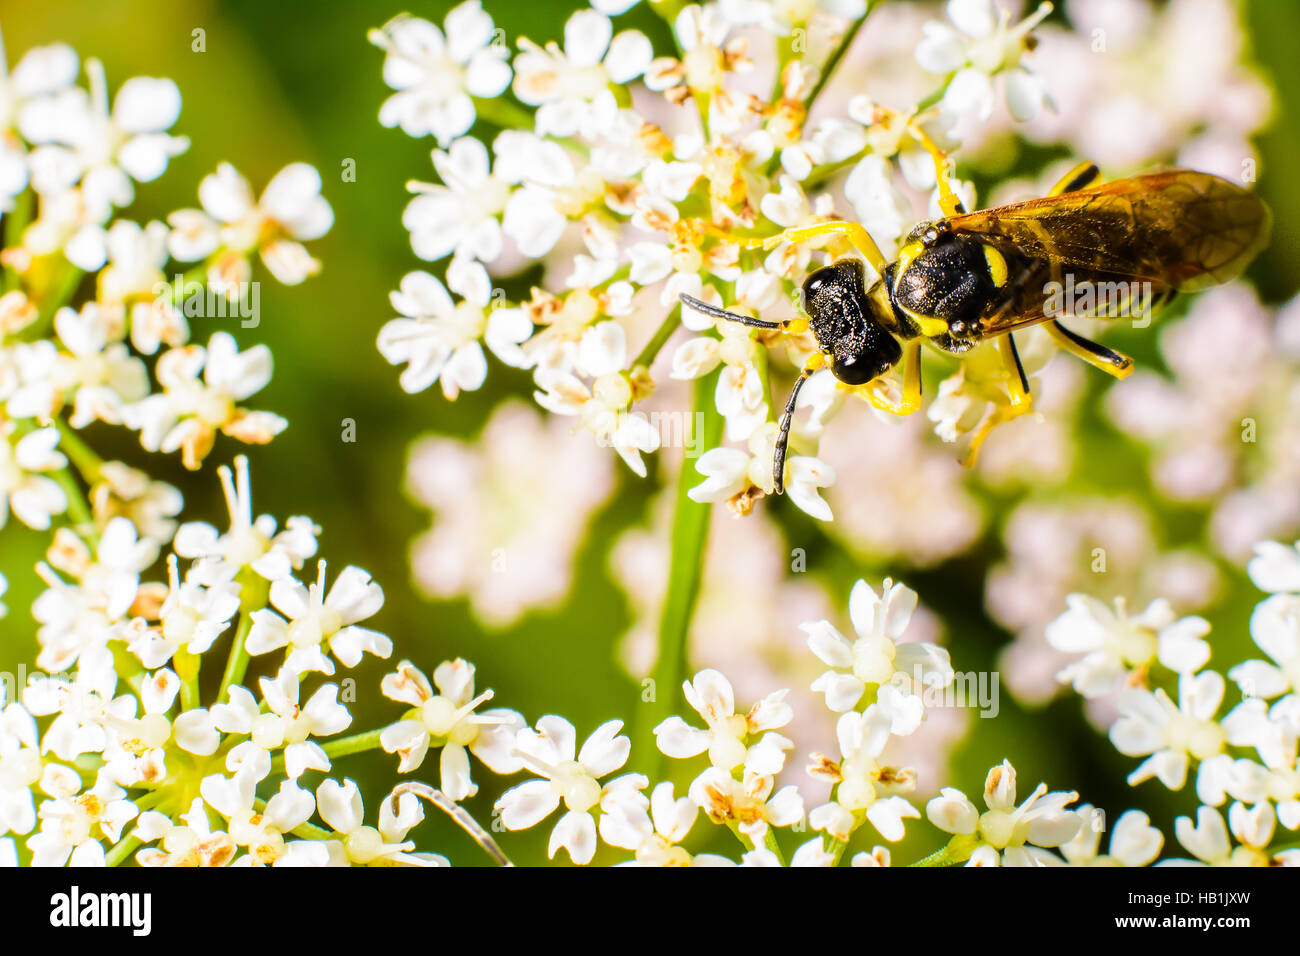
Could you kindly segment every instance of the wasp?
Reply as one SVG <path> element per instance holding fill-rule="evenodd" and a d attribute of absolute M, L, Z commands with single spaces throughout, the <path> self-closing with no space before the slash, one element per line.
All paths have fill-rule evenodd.
<path fill-rule="evenodd" d="M 774 457 L 773 488 L 781 494 L 791 422 L 800 390 L 814 372 L 827 367 L 844 387 L 865 387 L 901 363 L 902 399 L 892 405 L 871 394 L 872 403 L 898 414 L 911 414 L 921 403 L 921 345 L 958 356 L 985 342 L 995 342 L 1006 378 L 1007 402 L 973 434 L 966 463 L 971 465 L 983 439 L 995 425 L 1031 410 L 1030 386 L 1014 342 L 1014 331 L 1041 324 L 1061 348 L 1120 379 L 1132 372 L 1132 359 L 1068 330 L 1058 315 L 1115 318 L 1132 308 L 1127 296 L 1096 297 L 1092 309 L 1071 309 L 1061 301 L 1061 288 L 1141 289 L 1148 309 L 1165 303 L 1177 293 L 1191 292 L 1237 277 L 1269 240 L 1270 211 L 1253 193 L 1219 177 L 1183 168 L 1100 183 L 1100 169 L 1089 161 L 1076 166 L 1043 198 L 967 213 L 953 191 L 947 157 L 922 134 L 917 135 L 936 161 L 942 218 L 919 223 L 906 238 L 895 261 L 887 262 L 862 224 L 837 220 L 792 228 L 762 241 L 764 248 L 830 235 L 846 238 L 873 267 L 878 277 L 868 286 L 862 261 L 844 257 L 809 274 L 801 286 L 804 317 L 777 323 L 732 313 L 683 295 L 683 304 L 713 317 L 793 334 L 811 331 L 818 346 L 797 377 L 782 415 Z"/>

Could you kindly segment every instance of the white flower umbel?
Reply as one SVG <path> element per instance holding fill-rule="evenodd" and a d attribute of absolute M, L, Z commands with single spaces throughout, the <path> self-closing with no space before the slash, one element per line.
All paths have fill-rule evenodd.
<path fill-rule="evenodd" d="M 1075 811 L 1083 822 L 1075 837 L 1059 846 L 1062 855 L 1072 866 L 1121 866 L 1138 867 L 1150 865 L 1159 855 L 1164 843 L 1163 833 L 1151 826 L 1147 814 L 1139 810 L 1128 810 L 1116 820 L 1110 832 L 1108 853 L 1100 854 L 1101 835 L 1107 830 L 1104 812 L 1088 804 L 1081 804 Z"/>
<path fill-rule="evenodd" d="M 730 772 L 740 766 L 760 774 L 775 774 L 784 764 L 784 751 L 793 747 L 792 742 L 774 730 L 789 723 L 794 713 L 784 701 L 787 691 L 776 691 L 755 704 L 746 714 L 736 714 L 733 688 L 729 681 L 716 670 L 703 670 L 682 686 L 688 702 L 705 721 L 707 729 L 693 728 L 678 716 L 670 717 L 654 729 L 658 748 L 669 757 L 685 759 L 707 752 L 713 767 Z"/>
<path fill-rule="evenodd" d="M 385 127 L 399 127 L 411 137 L 434 136 L 442 147 L 469 130 L 477 117 L 473 97 L 492 98 L 503 92 L 512 79 L 505 46 L 496 43 L 494 23 L 477 0 L 468 0 L 449 12 L 444 22 L 445 32 L 426 20 L 404 15 L 369 33 L 370 41 L 385 51 L 383 80 L 395 91 L 383 104 L 378 117 Z"/>
<path fill-rule="evenodd" d="M 878 595 L 865 581 L 857 581 L 850 596 L 849 611 L 857 638 L 849 642 L 828 620 L 801 624 L 813 653 L 831 668 L 814 682 L 813 689 L 825 694 L 828 708 L 838 713 L 854 709 L 869 687 L 877 688 L 879 709 L 890 721 L 892 734 L 908 734 L 917 727 L 922 717 L 920 691 L 927 687 L 943 688 L 954 680 L 948 652 L 935 644 L 919 642 L 899 643 L 918 601 L 915 592 L 886 578 Z"/>
<path fill-rule="evenodd" d="M 990 771 L 985 784 L 984 799 L 987 809 L 983 814 L 957 789 L 946 788 L 926 805 L 926 815 L 934 825 L 956 836 L 948 851 L 955 863 L 964 860 L 967 866 L 1033 866 L 1062 865 L 1062 859 L 1049 851 L 1074 838 L 1084 823 L 1079 814 L 1067 806 L 1078 798 L 1077 793 L 1063 791 L 1048 793 L 1046 785 L 1041 784 L 1020 804 L 1016 805 L 1016 771 L 1007 760 Z"/>
<path fill-rule="evenodd" d="M 1112 607 L 1085 595 L 1073 594 L 1067 598 L 1070 609 L 1047 626 L 1046 639 L 1051 646 L 1062 652 L 1083 655 L 1060 672 L 1056 679 L 1071 684 L 1080 695 L 1091 698 L 1112 692 L 1120 680 L 1133 676 L 1138 678 L 1156 661 L 1175 673 L 1194 673 L 1204 667 L 1210 657 L 1210 645 L 1203 639 L 1210 629 L 1208 622 L 1199 617 L 1177 618 L 1170 604 L 1162 599 L 1154 601 L 1139 615 L 1129 615 L 1123 599 L 1117 599 Z"/>
<path fill-rule="evenodd" d="M 379 611 L 384 601 L 383 591 L 364 570 L 354 566 L 346 567 L 327 591 L 325 585 L 326 564 L 321 560 L 316 581 L 306 588 L 290 575 L 278 578 L 270 585 L 270 603 L 277 610 L 263 609 L 255 612 L 246 647 L 250 654 L 261 655 L 287 647 L 285 667 L 296 675 L 310 670 L 332 675 L 335 670 L 333 661 L 324 654 L 326 648 L 345 668 L 357 667 L 364 653 L 386 658 L 392 651 L 392 641 L 382 633 L 356 625 Z"/>
<path fill-rule="evenodd" d="M 1148 758 L 1129 775 L 1129 782 L 1135 785 L 1154 776 L 1172 791 L 1184 787 L 1193 760 L 1202 763 L 1197 788 L 1214 786 L 1205 777 L 1208 772 L 1206 761 L 1222 752 L 1226 743 L 1225 730 L 1213 719 L 1223 699 L 1226 681 L 1218 672 L 1207 670 L 1197 674 L 1181 674 L 1178 680 L 1178 701 L 1176 705 L 1162 688 L 1151 690 L 1133 688 L 1122 691 L 1115 700 L 1120 717 L 1109 731 L 1111 739 L 1120 753 Z"/>
<path fill-rule="evenodd" d="M 441 663 L 434 671 L 434 681 L 440 693 L 435 693 L 424 674 L 408 661 L 400 662 L 395 673 L 384 676 L 381 687 L 384 694 L 391 699 L 411 705 L 413 709 L 403 719 L 385 728 L 380 738 L 385 751 L 399 755 L 399 773 L 419 769 L 430 747 L 440 748 L 440 789 L 457 802 L 477 793 L 478 787 L 470 778 L 470 752 L 495 773 L 509 776 L 524 766 L 515 750 L 516 734 L 526 726 L 521 714 L 501 707 L 477 712 L 478 707 L 493 697 L 491 689 L 474 696 L 474 666 L 461 659 Z"/>
<path fill-rule="evenodd" d="M 241 353 L 232 335 L 221 331 L 212 336 L 206 349 L 195 344 L 171 349 L 159 358 L 155 372 L 163 390 L 121 410 L 127 426 L 140 432 L 140 444 L 149 451 L 169 453 L 181 450 L 184 467 L 195 471 L 212 448 L 218 432 L 250 444 L 265 444 L 286 427 L 287 421 L 273 412 L 244 410 L 238 404 L 262 389 L 271 379 L 272 357 L 267 346 L 256 346 Z"/>
<path fill-rule="evenodd" d="M 952 121 L 972 112 L 982 121 L 991 115 L 995 101 L 993 78 L 1001 75 L 1007 107 L 1016 119 L 1024 121 L 1033 118 L 1045 101 L 1045 92 L 1040 80 L 1021 65 L 1021 57 L 1029 48 L 1028 39 L 1033 28 L 1050 14 L 1053 5 L 1044 2 L 1027 18 L 1013 25 L 1007 11 L 1000 11 L 992 0 L 949 0 L 946 10 L 952 26 L 935 20 L 925 24 L 925 37 L 916 50 L 916 59 L 924 69 L 937 74 L 953 74 L 941 103 L 943 113 Z"/>
<path fill-rule="evenodd" d="M 545 819 L 563 803 L 566 810 L 552 830 L 547 851 L 552 858 L 562 846 L 575 863 L 589 863 L 597 849 L 597 818 L 612 799 L 644 800 L 640 793 L 649 781 L 641 774 L 626 774 L 604 784 L 599 781 L 625 765 L 630 751 L 630 739 L 619 734 L 623 722 L 615 719 L 599 726 L 578 750 L 574 725 L 560 717 L 552 715 L 540 718 L 535 729 L 519 729 L 514 747 L 524 767 L 539 777 L 508 790 L 494 805 L 503 826 L 510 830 L 528 829 Z"/>
<path fill-rule="evenodd" d="M 168 217 L 172 229 L 167 242 L 172 255 L 180 261 L 205 260 L 207 277 L 215 290 L 235 300 L 242 296 L 252 273 L 248 258 L 257 253 L 274 278 L 287 285 L 297 285 L 320 270 L 320 263 L 310 255 L 303 243 L 324 236 L 333 225 L 333 209 L 321 193 L 322 183 L 318 170 L 306 163 L 292 163 L 276 174 L 256 201 L 249 182 L 228 162 L 200 182 L 199 195 L 202 210 L 182 209 Z"/>

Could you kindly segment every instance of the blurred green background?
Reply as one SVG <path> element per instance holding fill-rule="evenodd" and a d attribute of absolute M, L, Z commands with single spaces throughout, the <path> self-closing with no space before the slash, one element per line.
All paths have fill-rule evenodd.
<path fill-rule="evenodd" d="M 287 416 L 292 426 L 271 445 L 250 450 L 255 510 L 280 517 L 307 513 L 322 526 L 321 552 L 335 570 L 357 563 L 383 584 L 388 600 L 373 624 L 428 673 L 443 659 L 464 655 L 478 666 L 479 686 L 496 689 L 495 705 L 517 708 L 530 720 L 555 711 L 575 722 L 581 739 L 603 720 L 635 713 L 641 689 L 614 661 L 614 644 L 630 624 L 628 604 L 606 571 L 605 546 L 621 530 L 643 519 L 657 480 L 641 481 L 618 465 L 618 490 L 594 522 L 581 553 L 570 603 L 557 612 L 531 615 L 506 632 L 481 632 L 463 602 L 431 603 L 418 598 L 409 580 L 407 545 L 429 520 L 401 494 L 407 446 L 422 433 L 474 436 L 504 393 L 530 395 L 529 377 L 492 364 L 488 387 L 448 404 L 436 390 L 408 397 L 373 345 L 380 325 L 392 314 L 386 296 L 405 272 L 419 267 L 400 222 L 408 178 L 431 178 L 430 140 L 417 141 L 378 125 L 382 54 L 366 42 L 366 31 L 406 8 L 400 3 L 149 0 L 103 3 L 3 1 L 0 20 L 11 65 L 30 46 L 61 40 L 105 62 L 111 89 L 133 74 L 175 78 L 185 99 L 178 131 L 193 141 L 160 181 L 140 187 L 128 217 L 143 221 L 195 203 L 198 181 L 228 159 L 259 188 L 284 164 L 300 159 L 318 166 L 337 218 L 333 230 L 312 248 L 324 272 L 295 290 L 263 281 L 261 327 L 243 330 L 215 320 L 193 320 L 196 342 L 225 327 L 245 346 L 267 342 L 276 358 L 274 381 L 250 405 Z M 1079 791 L 1114 814 L 1140 801 L 1166 830 L 1173 812 L 1187 812 L 1191 793 L 1171 797 L 1150 783 L 1131 795 L 1122 782 L 1131 766 L 1081 716 L 1078 698 L 1066 696 L 1043 712 L 1025 713 L 1004 694 L 1001 714 L 995 722 L 977 721 L 975 740 L 957 747 L 952 784 L 977 793 L 987 769 L 1007 755 L 1019 769 L 1024 793 L 1040 780 Z M 1300 220 L 1300 142 L 1294 109 L 1300 98 L 1292 41 L 1300 32 L 1300 6 L 1286 0 L 1256 0 L 1247 11 L 1257 58 L 1277 89 L 1277 114 L 1262 140 L 1259 189 L 1275 211 L 1275 239 L 1251 272 L 1266 302 L 1280 302 L 1297 291 L 1297 238 L 1291 224 Z M 956 665 L 963 670 L 988 669 L 1007 636 L 983 614 L 983 574 L 999 557 L 997 516 L 1009 502 L 989 499 L 996 516 L 983 540 L 965 556 L 929 571 L 857 567 L 834 547 L 809 546 L 810 570 L 825 579 L 847 625 L 847 590 L 857 576 L 901 575 L 945 619 Z M 11 614 L 0 622 L 0 668 L 12 670 L 35 656 L 29 605 L 37 580 L 17 571 L 37 560 L 43 539 L 12 522 L 0 535 Z M 87 436 L 102 454 L 147 467 L 185 492 L 188 516 L 226 523 L 218 483 L 210 466 L 198 475 L 184 473 L 175 457 L 146 456 L 130 435 L 103 428 Z M 1115 433 L 1085 414 L 1103 463 L 1075 484 L 1081 490 L 1147 489 L 1146 469 Z M 511 38 L 556 39 L 574 2 L 488 3 L 486 7 Z M 354 729 L 394 720 L 401 708 L 377 692 L 386 664 L 368 659 L 358 671 Z M 361 783 L 371 812 L 396 778 L 393 757 L 370 754 L 336 760 L 335 771 Z M 448 821 L 433 813 L 417 834 L 421 849 L 437 849 L 461 864 L 485 859 Z M 1244 650 L 1251 589 L 1241 585 L 1214 612 L 1216 652 L 1225 640 Z M 518 862 L 543 862 L 548 824 L 502 839 Z M 481 795 L 466 804 L 481 821 L 489 819 L 499 781 L 476 765 Z M 800 542 L 824 540 L 812 521 L 785 506 L 779 516 Z M 625 18 L 660 41 L 667 35 L 648 9 Z M 409 11 L 440 23 L 451 2 L 420 2 Z M 1152 346 L 1125 338 L 1116 342 L 1144 361 L 1157 361 Z M 241 448 L 222 438 L 208 465 L 226 462 Z M 934 847 L 904 845 L 894 860 L 908 862 Z M 206 53 L 191 52 L 191 33 L 206 30 Z M 341 441 L 343 419 L 356 421 L 356 443 Z M 341 181 L 347 159 L 356 160 L 356 182 Z M 715 848 L 734 856 L 734 845 L 724 833 Z M 1040 157 L 1026 155 L 1019 172 L 1032 172 Z M 1090 376 L 1091 398 L 1098 394 L 1103 376 Z M 1171 544 L 1180 544 L 1177 519 L 1171 518 Z M 419 772 L 436 781 L 436 759 Z"/>

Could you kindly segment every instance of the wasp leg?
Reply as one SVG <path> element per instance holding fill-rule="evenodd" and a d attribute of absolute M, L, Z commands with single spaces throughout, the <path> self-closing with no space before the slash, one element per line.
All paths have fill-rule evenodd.
<path fill-rule="evenodd" d="M 908 123 L 907 129 L 920 145 L 930 156 L 935 166 L 936 180 L 939 191 L 939 204 L 944 216 L 949 217 L 963 214 L 967 211 L 952 186 L 954 167 L 949 157 L 917 124 L 918 117 L 913 117 Z"/>
<path fill-rule="evenodd" d="M 1010 410 L 1021 409 L 1015 414 L 1021 414 L 1030 410 L 1032 399 L 1029 383 L 1016 347 L 1012 333 L 1007 333 L 996 342 L 1008 374 L 1008 390 L 1010 394 Z"/>
<path fill-rule="evenodd" d="M 891 404 L 873 393 L 868 392 L 868 399 L 874 407 L 901 416 L 913 414 L 920 408 L 922 393 L 921 364 L 921 341 L 908 342 L 901 361 L 903 380 L 902 396 L 898 404 Z"/>
<path fill-rule="evenodd" d="M 1133 370 L 1133 362 L 1131 358 L 1074 333 L 1065 327 L 1059 321 L 1053 320 L 1046 324 L 1046 328 L 1062 349 L 1117 378 L 1126 378 Z"/>
<path fill-rule="evenodd" d="M 837 235 L 845 237 L 871 265 L 878 274 L 882 274 L 888 263 L 869 233 L 860 223 L 835 220 L 807 226 L 789 228 L 778 234 L 767 238 L 761 243 L 764 250 L 770 250 L 785 242 L 796 243 L 824 235 Z"/>
<path fill-rule="evenodd" d="M 1009 404 L 994 408 L 972 434 L 969 448 L 962 464 L 967 467 L 972 467 L 976 464 L 981 446 L 990 433 L 999 425 L 1032 411 L 1032 398 L 1027 377 L 1025 373 L 1012 335 L 1008 333 L 997 340 L 997 347 L 1005 365 L 1008 376 L 1007 386 L 1009 394 Z"/>
<path fill-rule="evenodd" d="M 1073 168 L 1060 180 L 1056 183 L 1048 193 L 1048 197 L 1055 197 L 1070 192 L 1086 188 L 1096 182 L 1100 177 L 1100 169 L 1090 161 L 1084 161 Z"/>
<path fill-rule="evenodd" d="M 784 493 L 784 469 L 787 453 L 790 430 L 798 396 L 804 385 L 814 372 L 822 368 L 825 363 L 825 356 L 817 351 L 808 359 L 792 387 L 779 424 L 779 432 L 774 451 L 773 474 L 774 493 L 778 495 Z"/>

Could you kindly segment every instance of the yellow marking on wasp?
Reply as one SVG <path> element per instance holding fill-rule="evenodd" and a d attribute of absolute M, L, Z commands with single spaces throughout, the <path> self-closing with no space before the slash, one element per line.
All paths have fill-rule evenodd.
<path fill-rule="evenodd" d="M 949 330 L 947 321 L 936 317 L 926 316 L 900 305 L 899 307 L 917 326 L 924 337 L 931 338 L 945 333 Z M 925 251 L 925 244 L 918 239 L 905 245 L 900 252 L 896 261 L 894 276 L 896 282 L 902 278 L 913 263 Z"/>
<path fill-rule="evenodd" d="M 1005 259 L 999 251 L 990 244 L 983 244 L 983 250 L 988 266 L 991 280 L 996 288 L 1004 287 L 1008 276 L 1008 267 Z"/>
<path fill-rule="evenodd" d="M 1079 181 L 1074 187 L 1075 190 L 1083 189 L 1094 183 L 1100 177 L 1100 170 L 1090 161 L 1082 161 L 1074 167 L 1054 185 L 1047 195 L 1049 198 L 1063 195 L 1071 185 Z M 1084 178 L 1085 171 L 1089 174 Z"/>
<path fill-rule="evenodd" d="M 809 321 L 805 318 L 797 318 L 790 321 L 786 326 L 786 331 L 791 334 L 797 335 L 806 333 L 809 329 Z"/>

